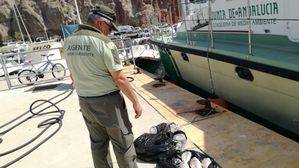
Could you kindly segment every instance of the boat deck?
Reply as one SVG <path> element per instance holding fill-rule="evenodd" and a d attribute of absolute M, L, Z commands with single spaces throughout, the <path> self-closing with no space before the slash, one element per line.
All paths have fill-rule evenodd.
<path fill-rule="evenodd" d="M 156 76 L 145 72 L 141 74 L 132 74 L 132 67 L 127 67 L 126 74 L 134 78 L 132 85 L 136 91 L 144 109 L 143 116 L 139 119 L 134 119 L 134 112 L 128 99 L 126 99 L 129 113 L 133 127 L 133 131 L 136 137 L 148 131 L 151 126 L 164 122 L 174 122 L 180 125 L 186 133 L 189 139 L 186 148 L 191 149 L 195 149 L 199 147 L 215 159 L 218 163 L 224 167 L 252 168 L 253 167 L 295 168 L 299 167 L 299 144 L 272 131 L 262 126 L 252 122 L 234 113 L 213 104 L 219 113 L 206 118 L 199 115 L 194 112 L 204 107 L 195 101 L 203 99 L 199 96 L 191 93 L 167 81 L 164 86 L 158 87 L 152 87 L 159 82 L 152 79 Z M 62 129 L 48 141 L 36 150 L 23 159 L 11 166 L 12 168 L 23 167 L 34 167 L 37 165 L 44 168 L 65 168 L 74 167 L 74 165 L 79 168 L 92 168 L 93 166 L 90 151 L 88 133 L 79 110 L 77 95 L 75 93 L 57 105 L 66 112 L 63 122 Z M 67 90 L 70 82 L 66 80 L 59 83 L 51 83 L 59 85 L 50 89 L 35 91 L 33 87 L 28 87 L 7 91 L 0 92 L 1 102 L 0 121 L 0 131 L 6 130 L 1 125 L 9 121 L 28 110 L 29 106 L 34 100 L 41 99 L 48 99 Z M 37 117 L 10 132 L 2 136 L 3 141 L 0 145 L 0 151 L 5 151 L 25 142 L 33 136 L 39 131 L 36 127 L 41 118 Z M 15 158 L 30 148 L 32 145 L 27 148 L 5 157 L 0 157 L 0 166 Z M 138 161 L 139 167 L 146 168 L 155 168 L 154 164 L 145 163 Z M 113 157 L 115 167 L 117 167 L 115 157 Z"/>

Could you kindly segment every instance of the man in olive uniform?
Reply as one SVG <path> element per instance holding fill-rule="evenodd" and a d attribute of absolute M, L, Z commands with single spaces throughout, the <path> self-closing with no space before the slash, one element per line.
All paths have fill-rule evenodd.
<path fill-rule="evenodd" d="M 131 101 L 136 114 L 135 118 L 141 117 L 142 109 L 126 77 L 122 71 L 122 65 L 118 53 L 117 48 L 113 42 L 106 36 L 111 33 L 112 29 L 117 30 L 115 25 L 116 17 L 114 11 L 107 7 L 103 6 L 97 6 L 88 14 L 87 25 L 80 25 L 78 31 L 66 39 L 64 46 L 66 53 L 66 59 L 74 85 L 78 94 L 80 107 L 86 124 L 90 134 L 91 148 L 95 168 L 112 168 L 112 163 L 109 151 L 109 141 L 111 140 L 118 164 L 120 168 L 136 168 L 136 155 L 133 140 L 134 140 L 130 122 L 128 116 L 125 102 L 119 90 L 121 90 Z"/>

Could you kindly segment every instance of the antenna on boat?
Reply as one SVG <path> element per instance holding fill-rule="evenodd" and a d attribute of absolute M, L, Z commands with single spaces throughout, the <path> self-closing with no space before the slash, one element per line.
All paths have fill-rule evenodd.
<path fill-rule="evenodd" d="M 75 1 L 75 5 L 78 19 L 78 23 L 81 24 L 82 24 L 81 20 L 78 6 L 77 1 L 78 0 L 73 0 Z"/>
<path fill-rule="evenodd" d="M 208 5 L 209 25 L 208 29 L 209 31 L 208 30 L 209 38 L 209 42 L 210 44 L 207 49 L 207 58 L 209 71 L 210 79 L 211 88 L 211 92 L 214 96 L 215 92 L 214 85 L 211 67 L 210 59 L 209 54 L 211 49 L 214 48 L 213 33 L 212 20 L 213 20 L 211 16 L 212 14 L 211 0 L 208 0 Z"/>
<path fill-rule="evenodd" d="M 213 48 L 214 48 L 213 32 L 212 21 L 212 16 L 211 18 L 212 13 L 211 0 L 208 1 L 208 6 L 209 20 L 209 31 L 210 43 L 210 47 Z"/>
<path fill-rule="evenodd" d="M 251 13 L 249 9 L 250 9 L 250 0 L 247 0 L 248 10 L 248 18 L 247 18 L 249 23 L 248 26 L 248 30 L 249 28 L 248 33 L 248 46 L 249 44 L 248 49 L 248 51 L 251 56 L 252 54 L 252 42 L 251 35 L 252 31 L 251 24 L 251 18 L 250 13 Z"/>
<path fill-rule="evenodd" d="M 187 5 L 187 0 L 183 0 L 179 3 L 181 3 L 181 7 L 183 16 L 183 19 L 186 31 L 186 35 L 187 45 L 190 44 L 189 41 L 189 37 L 187 27 L 187 22 L 186 18 L 187 12 L 187 7 L 188 3 Z M 181 2 L 184 1 L 186 2 Z M 184 7 L 182 6 L 185 5 Z"/>

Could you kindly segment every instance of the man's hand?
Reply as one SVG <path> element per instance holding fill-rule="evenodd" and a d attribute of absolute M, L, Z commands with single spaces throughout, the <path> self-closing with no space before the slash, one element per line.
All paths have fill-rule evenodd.
<path fill-rule="evenodd" d="M 113 79 L 116 84 L 119 88 L 130 100 L 133 104 L 133 107 L 135 111 L 135 117 L 136 119 L 140 117 L 142 113 L 142 108 L 138 101 L 138 100 L 130 84 L 127 79 L 127 77 L 123 74 L 121 70 L 120 71 L 110 72 Z"/>
<path fill-rule="evenodd" d="M 140 102 L 137 102 L 133 104 L 133 109 L 134 107 L 135 112 L 136 116 L 135 114 L 135 119 L 139 118 L 142 114 L 142 108 L 140 104 L 138 103 Z"/>

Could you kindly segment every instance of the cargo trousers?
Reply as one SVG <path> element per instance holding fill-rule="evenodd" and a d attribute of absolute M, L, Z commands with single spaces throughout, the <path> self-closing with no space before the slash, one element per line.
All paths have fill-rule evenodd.
<path fill-rule="evenodd" d="M 119 168 L 137 168 L 136 159 L 136 154 L 133 142 L 134 139 L 132 131 L 132 126 L 129 120 L 125 102 L 121 94 L 117 91 L 106 95 L 97 97 L 79 97 L 80 111 L 81 111 L 90 136 L 91 148 L 93 160 L 95 168 L 112 168 L 112 162 L 109 150 L 109 141 L 111 141 L 113 148 L 117 161 Z"/>

